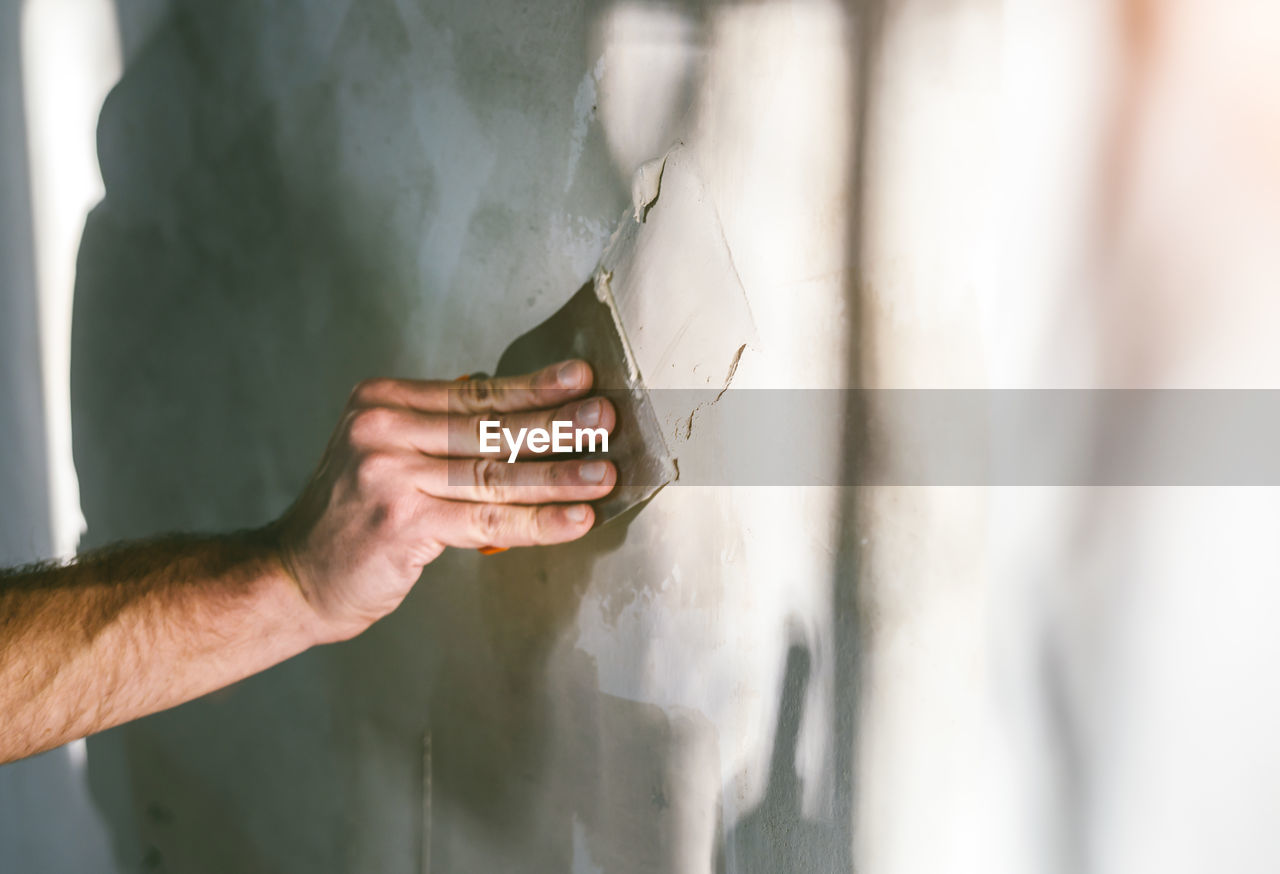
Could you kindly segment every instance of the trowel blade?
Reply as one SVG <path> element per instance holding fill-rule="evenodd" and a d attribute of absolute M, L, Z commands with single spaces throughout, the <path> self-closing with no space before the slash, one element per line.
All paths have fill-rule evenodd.
<path fill-rule="evenodd" d="M 501 376 L 530 372 L 565 358 L 582 358 L 591 364 L 594 374 L 593 393 L 609 398 L 617 413 L 616 425 L 609 439 L 609 452 L 595 454 L 613 461 L 618 469 L 618 484 L 610 494 L 594 504 L 597 527 L 647 499 L 676 476 L 676 469 L 640 375 L 629 366 L 626 349 L 610 306 L 597 297 L 593 281 L 588 281 L 565 305 L 545 321 L 513 341 L 500 358 L 495 374 Z"/>

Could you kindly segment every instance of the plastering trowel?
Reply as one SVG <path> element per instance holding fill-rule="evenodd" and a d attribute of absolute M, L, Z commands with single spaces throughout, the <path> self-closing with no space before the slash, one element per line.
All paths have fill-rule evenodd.
<path fill-rule="evenodd" d="M 608 289 L 609 274 L 605 273 L 586 283 L 550 318 L 515 340 L 502 354 L 495 373 L 500 376 L 528 373 L 563 359 L 582 358 L 591 364 L 594 374 L 593 392 L 609 399 L 617 412 L 616 424 L 610 436 L 608 453 L 596 453 L 616 463 L 619 481 L 611 494 L 594 503 L 597 527 L 649 498 L 664 485 L 676 478 L 677 472 Z"/>

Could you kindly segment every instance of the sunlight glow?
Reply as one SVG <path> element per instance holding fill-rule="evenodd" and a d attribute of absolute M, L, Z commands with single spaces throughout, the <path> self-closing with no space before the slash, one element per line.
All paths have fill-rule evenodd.
<path fill-rule="evenodd" d="M 96 156 L 96 125 L 102 101 L 121 73 L 121 54 L 115 7 L 111 0 L 42 0 L 24 3 L 22 22 L 22 59 L 27 128 L 41 340 L 41 365 L 48 443 L 51 525 L 56 556 L 64 559 L 72 556 L 84 528 L 72 452 L 70 402 L 70 336 L 76 258 L 86 215 L 105 193 Z"/>

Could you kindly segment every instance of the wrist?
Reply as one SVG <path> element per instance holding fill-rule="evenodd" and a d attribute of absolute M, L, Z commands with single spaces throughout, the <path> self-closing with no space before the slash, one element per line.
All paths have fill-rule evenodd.
<path fill-rule="evenodd" d="M 281 633 L 298 644 L 300 652 L 313 646 L 334 641 L 335 637 L 309 597 L 296 571 L 296 566 L 284 544 L 277 526 L 271 525 L 250 534 L 259 549 L 259 573 L 262 584 L 259 588 L 258 596 L 264 609 L 275 617 Z"/>

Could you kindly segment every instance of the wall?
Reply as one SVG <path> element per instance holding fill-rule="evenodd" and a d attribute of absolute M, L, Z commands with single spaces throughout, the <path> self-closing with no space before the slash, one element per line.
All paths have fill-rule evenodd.
<path fill-rule="evenodd" d="M 635 279 L 624 305 L 648 337 L 639 350 L 652 385 L 720 385 L 740 350 L 734 386 L 843 385 L 850 312 L 845 302 L 852 92 L 847 14 L 831 3 L 704 6 L 399 3 L 317 4 L 179 4 L 139 51 L 103 110 L 99 146 L 107 197 L 90 218 L 80 256 L 72 355 L 76 453 L 90 545 L 170 529 L 224 529 L 261 523 L 283 510 L 315 462 L 350 385 L 371 374 L 442 375 L 492 367 L 506 342 L 556 309 L 586 278 L 629 202 L 632 170 L 676 145 L 643 232 L 671 241 L 615 271 Z M 841 870 L 850 860 L 850 694 L 833 605 L 838 528 L 835 491 L 722 490 L 669 487 L 640 512 L 572 546 L 488 557 L 453 552 L 435 564 L 399 612 L 353 643 L 317 650 L 236 687 L 90 741 L 90 769 L 100 807 L 123 835 L 138 826 L 142 844 L 119 846 L 121 866 L 183 871 L 502 871 Z M 708 412 L 677 454 L 725 441 L 730 432 Z"/>
<path fill-rule="evenodd" d="M 75 447 L 91 544 L 168 529 L 221 529 L 261 523 L 285 507 L 313 464 L 349 385 L 368 374 L 443 375 L 491 366 L 508 339 L 551 312 L 588 274 L 628 202 L 632 170 L 677 146 L 644 234 L 668 242 L 624 263 L 646 361 L 680 365 L 646 375 L 654 385 L 714 385 L 728 379 L 723 352 L 743 349 L 734 387 L 1042 388 L 1270 386 L 1276 240 L 1272 13 L 1259 3 L 805 2 L 695 4 L 465 3 L 197 4 L 131 6 L 130 69 L 104 111 L 99 146 L 108 196 L 90 220 L 81 253 L 72 358 Z M 1274 491 L 1260 488 L 985 488 L 926 485 L 853 490 L 668 488 L 639 513 L 575 546 L 491 557 L 452 553 L 432 567 L 404 607 L 356 642 L 315 651 L 236 687 L 90 741 L 90 774 L 124 871 L 827 871 L 1110 871 L 1273 870 L 1276 764 Z M 1088 473 L 1116 442 L 1097 422 L 1067 419 L 1032 429 Z M 734 433 L 711 407 L 671 438 L 683 460 L 708 460 Z M 1140 404 L 1133 453 L 1154 454 L 1172 438 Z M 892 460 L 911 454 L 891 428 L 879 449 Z M 836 434 L 819 462 L 849 465 Z"/>

